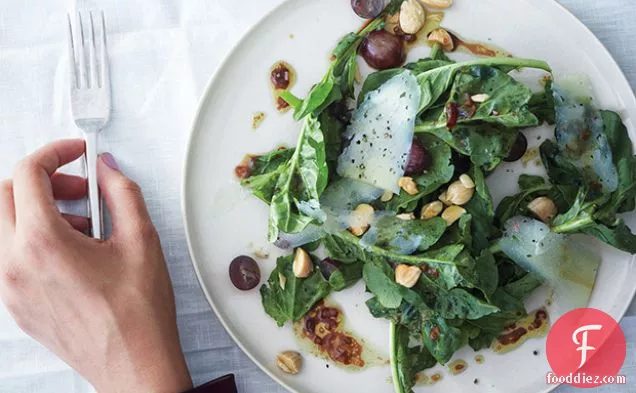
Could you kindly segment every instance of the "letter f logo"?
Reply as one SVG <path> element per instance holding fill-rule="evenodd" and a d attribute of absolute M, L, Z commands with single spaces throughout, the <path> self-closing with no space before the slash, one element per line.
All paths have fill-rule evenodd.
<path fill-rule="evenodd" d="M 581 346 L 577 348 L 577 351 L 581 351 L 581 362 L 578 368 L 581 368 L 585 363 L 587 359 L 587 350 L 594 350 L 597 348 L 587 345 L 588 341 L 588 330 L 600 330 L 602 327 L 602 325 L 585 325 L 575 330 L 572 336 L 572 341 L 576 344 Z M 582 339 L 580 343 L 577 337 L 579 333 L 582 333 Z"/>

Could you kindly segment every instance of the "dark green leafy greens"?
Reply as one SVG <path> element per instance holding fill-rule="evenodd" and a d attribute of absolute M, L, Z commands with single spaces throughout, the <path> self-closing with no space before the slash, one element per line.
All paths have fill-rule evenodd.
<path fill-rule="evenodd" d="M 288 233 L 300 232 L 315 219 L 300 213 L 300 203 L 317 203 L 327 184 L 328 176 L 324 143 L 324 136 L 320 128 L 320 123 L 312 116 L 307 116 L 299 137 L 298 142 L 293 154 L 281 169 L 275 184 L 276 184 L 270 203 L 270 216 L 268 237 L 271 242 L 276 240 L 280 231 Z"/>
<path fill-rule="evenodd" d="M 272 272 L 267 283 L 261 287 L 262 303 L 265 311 L 269 315 L 276 321 L 279 326 L 283 326 L 288 321 L 296 321 L 300 319 L 319 301 L 326 297 L 329 292 L 329 285 L 318 269 L 314 269 L 310 276 L 304 279 L 296 278 L 292 270 L 294 256 L 282 257 L 277 260 L 276 267 Z M 285 278 L 284 289 L 282 288 L 280 274 Z"/>
<path fill-rule="evenodd" d="M 307 251 L 321 244 L 334 263 L 332 271 L 324 275 L 317 266 L 308 278 L 298 279 L 292 273 L 293 256 L 280 258 L 268 281 L 261 289 L 264 309 L 279 325 L 302 318 L 315 304 L 331 292 L 344 290 L 362 279 L 373 297 L 366 302 L 371 315 L 391 321 L 391 358 L 394 385 L 397 393 L 412 392 L 417 373 L 438 363 L 446 364 L 457 350 L 468 344 L 476 350 L 488 347 L 508 325 L 527 315 L 523 302 L 543 281 L 540 275 L 523 270 L 525 265 L 500 252 L 505 223 L 517 216 L 531 216 L 527 205 L 537 197 L 547 197 L 555 202 L 559 213 L 546 232 L 588 234 L 629 253 L 636 253 L 636 238 L 619 215 L 636 208 L 636 159 L 626 127 L 616 113 L 596 110 L 588 100 L 574 101 L 547 77 L 544 89 L 535 93 L 512 77 L 510 71 L 521 68 L 551 69 L 544 61 L 509 58 L 488 58 L 458 63 L 446 56 L 439 45 L 433 46 L 430 56 L 397 68 L 372 73 L 365 79 L 358 97 L 354 97 L 358 46 L 367 33 L 382 27 L 383 20 L 380 16 L 359 33 L 350 33 L 338 43 L 325 76 L 301 99 L 286 91 L 280 95 L 294 108 L 294 118 L 304 122 L 295 148 L 277 150 L 251 159 L 250 176 L 241 183 L 270 206 L 269 240 L 274 241 L 281 235 L 313 233 L 297 243 Z M 415 76 L 422 96 L 415 121 L 415 136 L 431 157 L 426 169 L 411 175 L 418 189 L 412 196 L 403 189 L 388 201 L 369 179 L 350 179 L 335 169 L 352 140 L 346 132 L 351 130 L 351 105 L 363 103 L 368 94 L 384 86 L 391 78 L 406 72 Z M 507 157 L 520 131 L 543 123 L 557 124 L 556 141 L 545 141 L 539 150 L 549 178 L 526 175 L 518 177 L 519 193 L 504 198 L 496 209 L 486 181 L 489 174 Z M 433 201 L 466 171 L 475 184 L 474 197 L 463 206 L 467 213 L 450 226 L 441 218 L 419 219 L 424 205 Z M 358 203 L 369 203 L 376 211 L 365 234 L 360 238 L 345 230 Z M 397 284 L 395 269 L 400 264 L 417 266 L 421 274 L 412 288 Z M 384 13 L 397 12 L 403 0 L 391 0 Z M 615 173 L 614 180 L 602 185 L 600 173 Z M 382 120 L 382 129 L 390 130 L 392 118 Z M 600 165 L 583 156 L 590 153 L 600 160 Z M 404 170 L 402 163 L 390 170 Z M 587 141 L 600 135 L 601 142 Z M 374 132 L 379 119 L 367 131 Z M 343 201 L 340 194 L 350 196 Z"/>

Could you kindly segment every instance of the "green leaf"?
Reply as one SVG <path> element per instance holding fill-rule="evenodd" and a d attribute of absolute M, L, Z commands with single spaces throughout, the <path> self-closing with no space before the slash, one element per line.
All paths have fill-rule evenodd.
<path fill-rule="evenodd" d="M 533 95 L 530 89 L 515 80 L 507 74 L 495 68 L 486 66 L 473 66 L 461 69 L 456 75 L 448 102 L 457 105 L 460 110 L 458 124 L 463 124 L 475 122 L 483 122 L 496 124 L 509 128 L 515 128 L 530 127 L 538 125 L 538 119 L 528 110 L 528 103 Z M 462 114 L 462 109 L 467 97 L 471 97 L 477 94 L 487 94 L 488 98 L 483 102 L 473 104 L 476 106 L 475 113 L 470 116 Z M 436 123 L 441 126 L 446 126 L 447 116 L 444 112 Z"/>
<path fill-rule="evenodd" d="M 462 288 L 455 288 L 437 297 L 433 309 L 442 317 L 448 319 L 463 319 L 474 320 L 500 311 L 499 308 L 479 299 Z"/>
<path fill-rule="evenodd" d="M 377 300 L 383 307 L 390 308 L 395 308 L 399 307 L 403 300 L 403 296 L 399 286 L 395 281 L 393 269 L 386 262 L 378 261 L 369 261 L 364 264 L 363 275 L 366 285 L 369 291 L 374 294 Z"/>
<path fill-rule="evenodd" d="M 250 162 L 252 166 L 249 177 L 241 181 L 241 185 L 250 188 L 253 195 L 264 201 L 265 203 L 269 204 L 273 196 L 279 176 L 287 163 L 294 153 L 294 149 L 279 149 L 267 154 L 256 157 Z"/>
<path fill-rule="evenodd" d="M 542 69 L 550 72 L 551 70 L 548 64 L 542 61 L 510 58 L 487 58 L 459 63 L 455 63 L 433 69 L 419 74 L 417 78 L 422 90 L 422 98 L 420 106 L 420 113 L 429 108 L 446 92 L 451 88 L 457 73 L 463 69 L 474 66 L 481 66 L 481 65 L 493 67 L 502 66 L 509 66 L 517 68 L 521 68 L 525 67 Z"/>
<path fill-rule="evenodd" d="M 487 185 L 482 171 L 477 166 L 473 165 L 468 173 L 475 184 L 475 193 L 473 197 L 464 207 L 472 217 L 471 225 L 472 229 L 472 251 L 477 255 L 490 246 L 490 236 L 495 232 L 494 223 L 494 210 L 492 198 Z"/>
<path fill-rule="evenodd" d="M 536 176 L 524 174 L 520 174 L 518 181 L 518 184 L 521 190 L 523 191 L 532 189 L 546 185 L 545 179 L 541 176 Z"/>
<path fill-rule="evenodd" d="M 547 79 L 545 85 L 544 90 L 533 94 L 533 95 L 529 102 L 529 110 L 538 118 L 540 123 L 546 123 L 552 125 L 556 123 L 556 119 L 554 98 L 552 88 L 552 79 Z"/>
<path fill-rule="evenodd" d="M 360 92 L 358 96 L 358 105 L 362 103 L 369 92 L 376 90 L 382 85 L 390 79 L 399 74 L 405 71 L 401 68 L 397 68 L 395 69 L 390 69 L 374 72 L 369 75 L 365 80 L 363 84 Z"/>
<path fill-rule="evenodd" d="M 355 284 L 362 278 L 363 274 L 363 265 L 362 261 L 350 264 L 345 264 L 333 272 L 330 276 L 328 281 L 332 289 L 336 291 L 340 291 L 349 287 Z"/>
<path fill-rule="evenodd" d="M 422 341 L 427 349 L 440 364 L 446 364 L 451 358 L 455 352 L 467 344 L 469 337 L 468 332 L 463 331 L 461 328 L 453 326 L 446 320 L 440 316 L 434 313 L 430 313 L 422 317 Z"/>
<path fill-rule="evenodd" d="M 285 257 L 281 257 L 277 259 L 276 267 L 272 272 L 267 283 L 262 286 L 260 290 L 262 298 L 262 304 L 267 314 L 269 315 L 277 322 L 278 326 L 282 326 L 288 321 L 296 321 L 300 319 L 319 301 L 328 295 L 329 291 L 329 285 L 318 269 L 315 269 L 309 277 L 303 279 L 295 277 L 292 270 L 294 255 Z M 286 278 L 285 289 L 281 289 L 279 274 L 283 275 Z M 316 261 L 313 256 L 314 264 Z"/>
<path fill-rule="evenodd" d="M 478 283 L 477 287 L 481 290 L 486 299 L 489 299 L 497 289 L 499 281 L 499 274 L 495 259 L 491 252 L 488 250 L 484 250 L 480 256 L 476 261 L 475 266 L 478 279 Z"/>
<path fill-rule="evenodd" d="M 419 372 L 432 367 L 437 363 L 436 359 L 429 353 L 427 349 L 421 346 L 409 346 L 409 341 L 411 334 L 408 328 L 403 326 L 391 323 L 391 357 L 393 381 L 397 393 L 413 393 L 412 389 L 416 381 L 416 376 Z"/>
<path fill-rule="evenodd" d="M 612 196 L 612 200 L 610 204 L 614 213 L 620 213 L 632 211 L 636 208 L 635 198 L 636 196 L 636 158 L 633 154 L 633 145 L 626 127 L 617 113 L 609 111 L 601 111 L 603 123 L 603 131 L 606 136 L 612 152 L 612 157 L 618 173 L 618 187 Z"/>
<path fill-rule="evenodd" d="M 505 292 L 518 300 L 523 301 L 533 293 L 537 288 L 543 284 L 541 277 L 534 273 L 529 273 L 524 276 L 518 280 L 509 283 L 504 286 L 503 289 Z"/>
<path fill-rule="evenodd" d="M 431 157 L 431 165 L 428 170 L 424 173 L 413 178 L 418 186 L 418 193 L 414 195 L 410 195 L 402 190 L 399 195 L 394 196 L 390 201 L 385 204 L 385 209 L 397 212 L 407 211 L 410 212 L 415 209 L 419 201 L 435 192 L 443 185 L 450 181 L 454 172 L 454 167 L 451 162 L 451 150 L 449 146 L 441 140 L 433 135 L 427 134 L 423 134 L 417 136 L 421 143 L 427 150 Z"/>
<path fill-rule="evenodd" d="M 331 174 L 335 173 L 339 157 L 342 151 L 343 142 L 342 133 L 344 132 L 345 126 L 333 115 L 329 109 L 320 113 L 319 120 L 324 138 L 326 159 Z"/>
<path fill-rule="evenodd" d="M 547 196 L 552 187 L 546 184 L 542 177 L 533 177 L 526 175 L 522 175 L 518 180 L 521 191 L 517 194 L 513 196 L 508 196 L 503 199 L 498 206 L 495 213 L 497 224 L 501 225 L 511 218 L 520 214 L 525 215 L 527 209 L 527 205 L 534 199 L 540 196 Z"/>
<path fill-rule="evenodd" d="M 301 131 L 296 148 L 293 154 L 281 170 L 276 183 L 275 191 L 272 197 L 270 207 L 269 233 L 268 237 L 271 242 L 276 240 L 280 231 L 288 233 L 296 233 L 304 228 L 315 219 L 298 213 L 298 206 L 300 202 L 312 203 L 318 201 L 322 192 L 326 187 L 328 176 L 323 133 L 320 128 L 320 123 L 312 116 L 308 116 Z"/>
<path fill-rule="evenodd" d="M 436 217 L 429 220 L 405 220 L 392 216 L 388 216 L 380 219 L 373 227 L 369 233 L 373 233 L 375 240 L 374 245 L 388 251 L 400 254 L 410 254 L 416 251 L 425 251 L 437 243 L 445 231 L 447 226 L 446 222 L 441 217 Z"/>
<path fill-rule="evenodd" d="M 583 228 L 581 232 L 588 235 L 593 236 L 606 243 L 618 249 L 631 254 L 636 254 L 636 237 L 622 219 L 619 219 L 617 224 L 612 228 L 602 224 L 596 224 Z"/>
<path fill-rule="evenodd" d="M 458 152 L 469 157 L 474 164 L 479 166 L 488 171 L 494 170 L 508 154 L 514 143 L 517 138 L 518 131 L 515 129 L 510 129 L 492 124 L 459 124 L 449 131 L 445 124 L 424 124 L 416 125 L 415 130 L 416 134 L 428 133 L 436 136 L 445 142 Z"/>
<path fill-rule="evenodd" d="M 295 107 L 294 118 L 298 120 L 302 119 L 308 115 L 314 113 L 319 113 L 334 102 L 339 101 L 345 97 L 353 95 L 353 74 L 355 77 L 356 58 L 359 45 L 368 32 L 375 30 L 385 22 L 379 18 L 374 20 L 361 31 L 358 33 L 350 33 L 341 40 L 333 51 L 333 55 L 335 58 L 330 65 L 328 70 L 322 80 L 312 87 L 300 106 Z"/>

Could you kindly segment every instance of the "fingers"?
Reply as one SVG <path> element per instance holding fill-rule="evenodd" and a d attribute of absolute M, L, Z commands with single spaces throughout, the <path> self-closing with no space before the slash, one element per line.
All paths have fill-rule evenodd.
<path fill-rule="evenodd" d="M 51 182 L 51 177 L 58 168 L 77 159 L 83 154 L 85 147 L 83 140 L 61 140 L 47 145 L 26 158 L 20 163 L 16 169 L 13 182 L 16 218 L 18 224 L 24 221 L 36 225 L 46 219 L 50 220 L 59 217 L 54 198 Z"/>
<path fill-rule="evenodd" d="M 87 184 L 87 180 L 82 177 L 58 173 L 52 174 L 51 180 L 53 195 L 55 200 L 77 200 L 86 197 L 88 193 Z"/>
<path fill-rule="evenodd" d="M 141 234 L 150 233 L 154 231 L 140 187 L 133 181 L 120 172 L 114 159 L 110 153 L 105 153 L 99 156 L 97 167 L 98 179 L 99 186 L 112 218 L 113 236 L 115 239 L 119 237 L 128 238 Z"/>
<path fill-rule="evenodd" d="M 15 226 L 15 210 L 13 192 L 13 186 L 11 180 L 5 180 L 0 183 L 0 234 L 2 235 L 12 232 Z"/>
<path fill-rule="evenodd" d="M 62 216 L 72 227 L 78 231 L 85 233 L 87 232 L 90 226 L 89 219 L 86 217 L 67 214 L 62 214 Z"/>

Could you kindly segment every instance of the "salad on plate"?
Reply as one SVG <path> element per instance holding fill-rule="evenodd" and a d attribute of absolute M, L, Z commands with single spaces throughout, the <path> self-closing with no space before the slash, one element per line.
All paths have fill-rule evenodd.
<path fill-rule="evenodd" d="M 269 207 L 268 241 L 290 252 L 279 259 L 267 282 L 260 287 L 263 309 L 279 325 L 302 323 L 331 292 L 342 291 L 363 280 L 370 298 L 365 302 L 372 316 L 390 321 L 392 380 L 397 393 L 412 391 L 418 372 L 438 364 L 447 364 L 455 352 L 468 344 L 475 350 L 520 340 L 514 326 L 529 315 L 523 302 L 542 284 L 552 288 L 554 301 L 562 312 L 587 305 L 601 260 L 597 253 L 586 248 L 575 234 L 591 236 L 621 251 L 636 254 L 636 237 L 620 216 L 636 208 L 636 160 L 629 134 L 618 113 L 596 108 L 590 83 L 583 76 L 553 78 L 548 62 L 505 56 L 503 51 L 475 43 L 465 46 L 480 57 L 458 63 L 448 54 L 467 42 L 441 26 L 443 14 L 434 10 L 451 6 L 451 0 L 394 0 L 390 1 L 352 0 L 353 10 L 367 21 L 359 31 L 346 34 L 333 50 L 331 62 L 323 78 L 302 98 L 283 88 L 279 95 L 299 123 L 298 140 L 294 147 L 274 147 L 270 153 L 249 156 L 240 167 L 241 184 Z M 495 205 L 486 179 L 504 162 L 540 160 L 546 175 L 509 175 L 509 181 L 518 183 L 519 191 Z M 260 283 L 260 270 L 244 255 L 231 262 L 231 280 L 241 289 L 252 289 Z M 554 125 L 554 138 L 543 142 L 537 151 L 528 150 L 526 131 L 543 124 Z M 540 70 L 542 88 L 536 92 L 515 77 L 520 69 Z M 404 64 L 409 47 L 423 41 L 431 46 L 429 57 Z M 360 57 L 375 71 L 362 80 L 359 68 Z M 545 309 L 535 313 L 533 322 L 548 323 Z M 326 335 L 316 333 L 313 337 L 323 341 Z"/>

